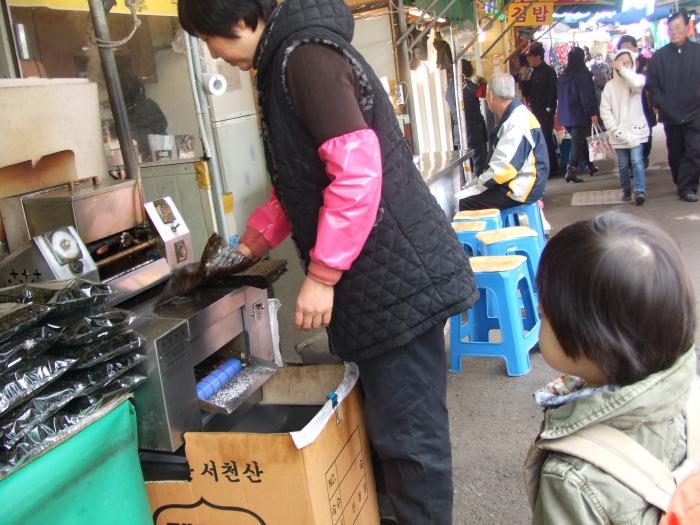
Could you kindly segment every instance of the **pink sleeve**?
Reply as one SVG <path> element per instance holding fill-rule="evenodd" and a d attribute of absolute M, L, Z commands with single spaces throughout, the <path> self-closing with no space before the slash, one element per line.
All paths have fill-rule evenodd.
<path fill-rule="evenodd" d="M 375 222 L 381 196 L 382 176 L 381 154 L 378 138 L 372 129 L 363 129 L 327 140 L 322 144 L 318 151 L 331 182 L 324 191 L 324 204 L 320 210 L 316 243 L 310 254 L 312 263 L 310 267 L 326 267 L 337 270 L 347 270 L 358 256 L 364 245 Z"/>
<path fill-rule="evenodd" d="M 290 233 L 290 226 L 287 217 L 276 196 L 274 188 L 271 188 L 269 198 L 266 203 L 256 209 L 250 216 L 247 223 L 248 231 L 252 230 L 258 233 L 263 237 L 267 244 L 269 249 L 274 248 L 280 244 Z M 241 240 L 245 244 L 247 233 Z"/>

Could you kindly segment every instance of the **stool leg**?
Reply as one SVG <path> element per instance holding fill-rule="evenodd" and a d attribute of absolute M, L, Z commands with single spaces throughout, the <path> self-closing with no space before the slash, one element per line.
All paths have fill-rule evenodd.
<path fill-rule="evenodd" d="M 526 331 L 531 331 L 537 322 L 537 313 L 532 290 L 529 281 L 523 278 L 518 281 L 518 289 L 520 293 L 520 297 L 525 315 L 523 319 L 523 326 Z"/>
<path fill-rule="evenodd" d="M 501 322 L 502 340 L 510 350 L 504 353 L 504 358 L 506 366 L 506 373 L 510 376 L 519 376 L 527 374 L 530 369 L 529 348 L 522 344 L 522 340 L 524 339 L 522 321 L 520 317 L 520 306 L 517 297 L 518 282 L 521 278 L 516 274 L 507 278 L 504 282 L 504 291 L 505 301 L 509 302 L 509 310 L 517 315 L 501 315 Z"/>

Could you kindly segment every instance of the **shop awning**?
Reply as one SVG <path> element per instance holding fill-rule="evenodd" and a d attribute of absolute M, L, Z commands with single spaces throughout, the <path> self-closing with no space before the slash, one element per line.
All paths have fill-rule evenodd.
<path fill-rule="evenodd" d="M 451 21 L 456 22 L 467 20 L 475 21 L 474 3 L 470 0 L 457 0 L 442 16 L 450 19 Z M 430 9 L 435 13 L 441 13 L 446 6 L 450 3 L 450 0 L 440 0 Z M 425 9 L 429 7 L 433 0 L 416 0 L 415 3 L 418 8 Z"/>
<path fill-rule="evenodd" d="M 59 10 L 78 11 L 89 11 L 88 0 L 8 0 L 7 4 L 11 7 L 42 7 Z M 170 0 L 149 0 L 146 2 L 142 3 L 138 10 L 138 14 L 143 15 L 177 16 L 177 2 Z M 126 6 L 124 0 L 117 0 L 115 5 L 109 13 L 130 14 L 130 10 Z"/>

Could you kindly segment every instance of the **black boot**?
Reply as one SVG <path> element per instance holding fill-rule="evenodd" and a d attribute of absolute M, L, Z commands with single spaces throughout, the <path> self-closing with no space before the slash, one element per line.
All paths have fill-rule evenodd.
<path fill-rule="evenodd" d="M 569 182 L 579 183 L 584 181 L 576 175 L 576 168 L 574 167 L 569 166 L 567 170 L 565 177 L 565 181 L 568 183 Z"/>
<path fill-rule="evenodd" d="M 599 170 L 592 162 L 590 162 L 587 164 L 588 172 L 589 170 L 589 175 L 592 176 L 596 174 Z"/>

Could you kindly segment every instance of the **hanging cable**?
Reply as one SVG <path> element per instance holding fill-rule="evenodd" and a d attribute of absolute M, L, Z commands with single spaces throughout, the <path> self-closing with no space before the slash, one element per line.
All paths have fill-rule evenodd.
<path fill-rule="evenodd" d="M 140 26 L 141 22 L 137 15 L 137 11 L 142 5 L 144 0 L 126 0 L 125 4 L 129 9 L 132 16 L 133 26 L 131 30 L 127 36 L 120 40 L 116 41 L 103 40 L 90 34 L 88 35 L 89 41 L 98 47 L 109 48 L 119 47 L 125 45 L 133 37 Z"/>

